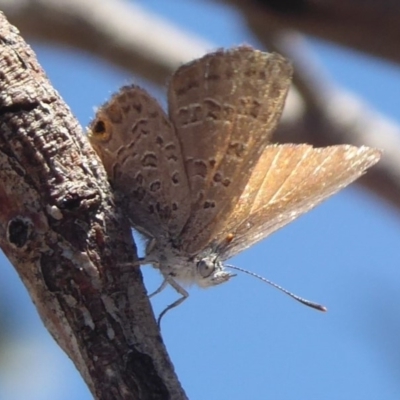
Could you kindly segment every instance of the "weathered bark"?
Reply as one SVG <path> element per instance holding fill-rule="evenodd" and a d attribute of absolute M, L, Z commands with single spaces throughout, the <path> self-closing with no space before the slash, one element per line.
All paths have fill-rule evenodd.
<path fill-rule="evenodd" d="M 14 266 L 29 292 L 46 327 L 75 364 L 96 399 L 182 399 L 186 397 L 176 377 L 155 322 L 143 284 L 139 268 L 123 268 L 121 264 L 133 261 L 136 256 L 130 228 L 116 206 L 103 167 L 88 143 L 80 127 L 68 108 L 49 82 L 30 48 L 0 12 L 0 246 Z"/>

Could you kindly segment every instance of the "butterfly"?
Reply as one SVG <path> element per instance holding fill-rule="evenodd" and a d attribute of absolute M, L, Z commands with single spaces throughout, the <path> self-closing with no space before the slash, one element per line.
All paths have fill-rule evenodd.
<path fill-rule="evenodd" d="M 225 264 L 226 260 L 253 245 L 314 207 L 355 180 L 379 160 L 381 153 L 376 149 L 343 145 L 315 148 L 307 144 L 275 144 L 271 138 L 282 112 L 291 81 L 292 67 L 286 59 L 275 53 L 266 53 L 244 46 L 208 54 L 180 67 L 173 75 L 168 86 L 168 115 L 159 103 L 144 90 L 134 85 L 124 87 L 99 109 L 89 128 L 89 140 L 102 161 L 114 190 L 119 195 L 132 226 L 147 238 L 146 254 L 141 263 L 151 264 L 160 271 L 164 278 L 163 284 L 154 294 L 159 293 L 168 283 L 182 296 L 162 312 L 159 318 L 188 297 L 185 285 L 194 283 L 202 287 L 210 287 L 227 281 L 234 276 L 227 268 L 242 269 Z M 323 307 L 288 293 L 298 300 L 319 309 Z"/>

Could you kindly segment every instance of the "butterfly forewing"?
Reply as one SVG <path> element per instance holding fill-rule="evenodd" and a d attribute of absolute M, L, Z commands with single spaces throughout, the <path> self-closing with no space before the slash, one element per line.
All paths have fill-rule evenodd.
<path fill-rule="evenodd" d="M 89 139 L 102 160 L 112 184 L 116 191 L 124 194 L 129 217 L 134 227 L 155 236 L 169 232 L 172 237 L 178 235 L 188 218 L 190 211 L 189 189 L 181 155 L 180 145 L 177 139 L 174 128 L 159 103 L 143 90 L 135 86 L 124 87 L 107 103 L 99 109 L 89 131 Z"/>
<path fill-rule="evenodd" d="M 182 248 L 190 253 L 195 253 L 203 249 L 213 235 L 219 231 L 234 207 L 246 185 L 252 171 L 268 142 L 281 114 L 290 82 L 292 70 L 290 64 L 282 57 L 276 54 L 264 53 L 243 47 L 214 53 L 179 68 L 170 81 L 168 94 L 170 118 L 175 127 L 182 148 L 182 152 L 190 189 L 192 213 L 180 239 Z"/>
<path fill-rule="evenodd" d="M 362 175 L 366 169 L 377 162 L 380 157 L 380 152 L 374 149 L 344 145 L 321 148 L 314 148 L 308 145 L 294 145 L 288 144 L 267 146 L 231 215 L 228 219 L 226 230 L 215 237 L 215 242 L 222 253 L 221 259 L 227 259 L 251 246 L 306 212 Z M 228 232 L 230 240 L 226 241 Z"/>

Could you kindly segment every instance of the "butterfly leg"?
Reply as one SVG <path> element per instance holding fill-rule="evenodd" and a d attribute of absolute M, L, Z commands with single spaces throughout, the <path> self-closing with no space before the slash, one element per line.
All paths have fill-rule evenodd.
<path fill-rule="evenodd" d="M 151 238 L 148 243 L 146 247 L 146 255 L 147 256 L 138 258 L 136 261 L 127 263 L 120 263 L 117 265 L 124 267 L 138 267 L 142 265 L 150 264 L 157 268 L 159 263 L 157 258 L 153 258 L 149 255 L 154 248 L 156 244 L 156 240 L 155 238 Z"/>
<path fill-rule="evenodd" d="M 164 281 L 158 290 L 151 295 L 158 293 L 165 288 L 166 285 L 169 284 L 182 296 L 163 310 L 159 316 L 157 322 L 158 326 L 160 327 L 161 320 L 168 311 L 178 306 L 185 300 L 189 297 L 189 293 L 181 286 L 170 276 L 166 276 Z"/>
<path fill-rule="evenodd" d="M 122 269 L 126 268 L 139 267 L 142 265 L 151 264 L 145 257 L 140 257 L 142 258 L 139 258 L 135 261 L 134 262 L 118 263 L 118 267 L 122 268 Z"/>
<path fill-rule="evenodd" d="M 150 298 L 158 294 L 162 291 L 164 290 L 168 283 L 167 279 L 164 279 L 162 283 L 159 288 L 152 293 L 148 296 Z"/>

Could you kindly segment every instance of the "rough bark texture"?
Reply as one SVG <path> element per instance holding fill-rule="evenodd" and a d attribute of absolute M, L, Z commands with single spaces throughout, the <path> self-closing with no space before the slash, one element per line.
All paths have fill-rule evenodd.
<path fill-rule="evenodd" d="M 0 14 L 0 246 L 15 267 L 28 290 L 46 326 L 56 340 L 73 361 L 96 399 L 185 399 L 185 395 L 179 384 L 157 328 L 138 268 L 121 268 L 122 263 L 132 262 L 136 257 L 130 229 L 116 207 L 102 166 L 84 136 L 80 127 L 68 108 L 50 84 L 31 50 L 21 38 L 17 29 L 9 25 L 4 15 Z"/>

